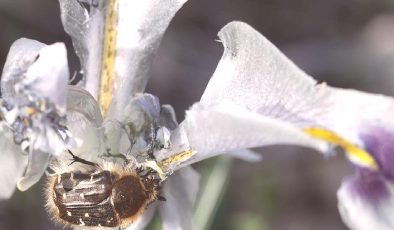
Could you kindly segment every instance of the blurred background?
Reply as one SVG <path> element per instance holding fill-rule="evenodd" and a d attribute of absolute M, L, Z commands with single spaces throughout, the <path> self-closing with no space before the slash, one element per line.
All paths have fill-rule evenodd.
<path fill-rule="evenodd" d="M 253 26 L 275 44 L 300 67 L 320 81 L 324 81 L 333 86 L 357 89 L 394 96 L 394 0 L 388 0 L 227 0 L 189 0 L 176 16 L 164 37 L 152 69 L 152 79 L 149 83 L 147 91 L 159 96 L 161 103 L 171 104 L 175 107 L 179 120 L 183 119 L 185 110 L 200 97 L 222 54 L 222 45 L 215 41 L 217 32 L 227 23 L 233 20 L 242 20 Z M 221 179 L 213 183 L 219 186 L 217 202 L 202 228 L 211 229 L 314 230 L 347 229 L 341 221 L 337 208 L 336 192 L 343 178 L 352 174 L 352 170 L 342 154 L 326 159 L 320 154 L 307 149 L 288 146 L 274 146 L 257 149 L 263 156 L 263 161 L 256 163 L 250 163 L 235 159 L 217 158 L 195 165 L 202 174 L 202 187 L 220 165 Z M 78 61 L 72 51 L 70 40 L 62 28 L 59 15 L 59 7 L 56 0 L 0 0 L 0 69 L 1 71 L 9 48 L 13 41 L 21 37 L 36 39 L 44 43 L 65 42 L 69 48 L 70 66 L 73 71 L 78 70 Z M 0 229 L 62 229 L 53 225 L 44 210 L 43 187 L 44 180 L 25 193 L 16 192 L 11 200 L 0 202 Z M 151 224 L 150 229 L 156 229 L 159 225 L 157 220 Z"/>

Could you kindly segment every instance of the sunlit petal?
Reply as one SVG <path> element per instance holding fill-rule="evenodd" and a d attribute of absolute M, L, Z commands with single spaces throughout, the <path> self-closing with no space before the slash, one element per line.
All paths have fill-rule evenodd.
<path fill-rule="evenodd" d="M 212 105 L 223 102 L 231 102 L 263 115 L 292 123 L 300 127 L 319 126 L 332 130 L 356 144 L 362 145 L 356 135 L 362 128 L 359 124 L 371 122 L 377 122 L 394 127 L 394 120 L 390 117 L 394 110 L 394 102 L 392 98 L 379 95 L 366 93 L 354 90 L 339 89 L 322 84 L 317 84 L 317 82 L 300 69 L 269 41 L 258 32 L 248 25 L 241 22 L 231 22 L 219 32 L 219 37 L 225 48 L 222 58 L 201 99 L 201 103 L 206 106 Z"/>
<path fill-rule="evenodd" d="M 257 111 L 262 114 L 267 115 L 285 120 L 292 118 L 296 119 L 306 113 L 318 103 L 325 94 L 324 86 L 317 86 L 316 81 L 307 75 L 293 63 L 271 43 L 257 31 L 245 23 L 239 22 L 231 22 L 220 31 L 218 35 L 225 49 L 222 57 L 200 101 L 205 106 L 223 102 L 231 102 L 246 108 L 252 111 Z M 288 115 L 288 119 L 283 116 Z"/>
<path fill-rule="evenodd" d="M 131 96 L 144 91 L 149 78 L 149 71 L 155 54 L 164 33 L 175 14 L 187 0 L 153 0 L 139 1 L 119 0 L 119 15 L 117 28 L 116 57 L 115 63 L 116 79 L 114 86 L 114 97 L 115 111 L 120 112 Z"/>
<path fill-rule="evenodd" d="M 185 119 L 181 125 L 186 131 L 190 146 L 197 153 L 189 163 L 198 161 L 218 154 L 241 149 L 276 144 L 289 144 L 306 146 L 323 151 L 327 151 L 327 145 L 321 142 L 315 140 L 307 136 L 299 129 L 289 123 L 281 121 L 277 119 L 266 117 L 231 104 L 224 104 L 217 106 L 206 108 L 197 104 L 188 111 Z"/>

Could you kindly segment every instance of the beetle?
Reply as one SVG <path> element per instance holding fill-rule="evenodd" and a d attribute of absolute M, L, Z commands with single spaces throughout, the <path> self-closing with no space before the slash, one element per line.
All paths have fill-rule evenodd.
<path fill-rule="evenodd" d="M 71 171 L 62 172 L 49 176 L 46 188 L 47 210 L 54 221 L 64 227 L 80 226 L 101 227 L 118 227 L 123 228 L 131 224 L 143 214 L 148 205 L 157 200 L 165 201 L 164 197 L 159 196 L 160 186 L 162 179 L 158 176 L 156 171 L 142 165 L 136 166 L 132 164 L 127 164 L 121 168 L 113 163 L 105 162 L 101 164 L 94 163 L 75 156 L 69 149 L 72 159 L 71 164 L 76 163 L 85 164 L 79 171 L 77 166 Z"/>

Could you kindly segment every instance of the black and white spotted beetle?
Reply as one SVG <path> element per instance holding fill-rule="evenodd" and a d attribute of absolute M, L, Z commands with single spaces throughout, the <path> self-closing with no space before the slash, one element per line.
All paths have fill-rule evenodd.
<path fill-rule="evenodd" d="M 77 170 L 54 175 L 49 177 L 46 189 L 47 203 L 47 209 L 55 222 L 65 227 L 78 226 L 103 227 L 116 227 L 123 228 L 132 223 L 143 214 L 147 206 L 155 200 L 166 200 L 158 194 L 162 180 L 154 170 L 140 167 L 133 169 L 130 167 L 119 167 L 111 163 L 105 163 L 101 165 L 82 159 L 69 152 L 73 156 L 72 163 L 76 162 L 84 164 L 85 170 L 81 171 Z"/>

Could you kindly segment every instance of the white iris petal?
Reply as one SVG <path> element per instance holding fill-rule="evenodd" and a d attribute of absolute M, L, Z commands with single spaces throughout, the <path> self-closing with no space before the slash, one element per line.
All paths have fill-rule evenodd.
<path fill-rule="evenodd" d="M 384 201 L 376 202 L 370 202 L 364 199 L 357 194 L 356 194 L 349 188 L 349 184 L 344 181 L 341 186 L 337 193 L 338 203 L 338 207 L 341 217 L 343 221 L 350 229 L 359 230 L 369 230 L 374 229 L 385 230 L 389 230 L 393 229 L 394 223 L 394 202 L 393 185 L 389 182 L 386 184 L 389 188 L 390 195 Z"/>
<path fill-rule="evenodd" d="M 20 96 L 16 94 L 15 89 L 15 84 L 23 79 L 25 74 L 30 66 L 34 63 L 41 49 L 45 47 L 46 45 L 37 41 L 24 38 L 22 38 L 15 41 L 12 45 L 8 54 L 6 62 L 4 66 L 3 71 L 1 78 L 1 90 L 2 98 L 9 103 L 14 103 Z"/>
<path fill-rule="evenodd" d="M 76 146 L 70 148 L 74 153 L 83 158 L 89 160 L 98 160 L 98 153 L 103 152 L 104 147 L 102 143 L 102 136 L 100 129 L 103 121 L 100 110 L 97 103 L 91 95 L 86 91 L 80 88 L 73 86 L 69 86 L 67 100 L 67 127 L 76 143 Z"/>
<path fill-rule="evenodd" d="M 193 225 L 192 220 L 193 215 L 192 213 L 194 204 L 199 186 L 199 174 L 190 167 L 186 167 L 174 173 L 171 177 L 167 179 L 164 185 L 162 192 L 167 201 L 159 204 L 159 208 L 160 214 L 162 218 L 162 225 L 164 230 L 172 230 L 193 229 Z"/>
<path fill-rule="evenodd" d="M 114 93 L 112 105 L 113 112 L 116 113 L 123 111 L 124 106 L 128 101 L 130 96 L 143 92 L 149 79 L 149 71 L 156 51 L 159 46 L 161 39 L 171 20 L 179 9 L 187 0 L 152 0 L 140 1 L 118 0 L 119 8 L 119 15 L 117 28 L 118 30 L 116 45 L 116 50 L 117 56 L 115 62 L 115 69 L 116 77 L 114 85 Z"/>
<path fill-rule="evenodd" d="M 55 44 L 42 48 L 39 52 L 38 60 L 27 70 L 25 78 L 19 83 L 33 94 L 42 98 L 46 98 L 56 105 L 57 109 L 59 109 L 61 113 L 64 113 L 66 109 L 66 94 L 69 76 L 67 60 L 67 54 L 65 46 L 63 43 L 55 43 Z M 17 87 L 20 84 L 16 84 Z"/>
<path fill-rule="evenodd" d="M 19 146 L 18 146 L 13 143 L 12 132 L 6 125 L 0 123 L 0 144 L 1 148 L 0 155 L 0 162 L 1 166 L 0 175 L 0 184 L 1 182 L 0 191 L 0 199 L 9 199 L 15 190 L 15 186 L 17 182 L 23 174 L 27 163 L 27 158 L 26 154 L 23 154 Z"/>
<path fill-rule="evenodd" d="M 248 148 L 276 144 L 291 144 L 308 146 L 325 152 L 327 147 L 325 143 L 314 140 L 303 133 L 300 129 L 289 123 L 280 121 L 280 120 L 260 115 L 233 104 L 224 103 L 219 105 L 206 108 L 200 105 L 195 105 L 187 113 L 185 120 L 180 126 L 185 129 L 191 148 L 197 152 L 190 163 L 199 161 L 219 154 L 244 148 Z"/>

